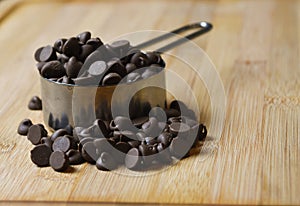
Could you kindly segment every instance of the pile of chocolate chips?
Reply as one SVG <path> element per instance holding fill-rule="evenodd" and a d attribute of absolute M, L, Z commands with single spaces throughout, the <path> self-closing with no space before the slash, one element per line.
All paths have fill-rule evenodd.
<path fill-rule="evenodd" d="M 57 40 L 53 46 L 50 45 L 42 47 L 36 50 L 34 57 L 37 62 L 37 67 L 42 77 L 61 83 L 81 85 L 113 85 L 117 84 L 123 79 L 123 81 L 128 83 L 147 78 L 159 72 L 165 67 L 165 63 L 158 52 L 144 52 L 130 45 L 129 41 L 125 40 L 119 40 L 109 44 L 103 44 L 99 37 L 91 38 L 91 32 L 83 32 L 76 36 L 68 39 L 62 38 Z"/>
<path fill-rule="evenodd" d="M 59 129 L 49 136 L 47 131 L 42 124 L 34 124 L 28 119 L 24 119 L 20 124 L 17 132 L 21 135 L 26 135 L 29 141 L 35 146 L 31 151 L 31 159 L 33 163 L 40 167 L 50 166 L 56 171 L 62 172 L 68 169 L 70 165 L 77 165 L 86 162 L 93 164 L 100 170 L 104 170 L 108 171 L 116 169 L 121 165 L 125 165 L 129 170 L 145 170 L 155 165 L 171 165 L 176 159 L 178 160 L 188 156 L 191 149 L 196 146 L 198 141 L 204 141 L 207 134 L 207 130 L 205 126 L 197 122 L 193 114 L 182 102 L 174 100 L 168 109 L 164 109 L 157 107 L 152 110 L 157 109 L 158 112 L 152 112 L 153 115 L 149 117 L 140 117 L 135 119 L 119 116 L 109 122 L 100 119 L 96 119 L 93 124 L 86 128 L 80 127 L 73 128 L 69 125 L 63 129 Z M 186 116 L 180 115 L 182 110 L 189 111 L 190 115 Z M 167 121 L 162 121 L 164 116 Z M 129 125 L 133 126 L 134 130 Z"/>

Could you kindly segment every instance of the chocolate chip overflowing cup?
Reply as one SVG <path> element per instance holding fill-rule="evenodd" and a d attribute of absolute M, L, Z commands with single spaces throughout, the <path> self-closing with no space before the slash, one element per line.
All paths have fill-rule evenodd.
<path fill-rule="evenodd" d="M 56 41 L 53 46 L 49 45 L 38 49 L 35 54 L 35 58 L 37 61 L 37 67 L 41 75 L 40 79 L 41 83 L 41 91 L 43 102 L 43 110 L 44 120 L 50 128 L 55 130 L 66 127 L 67 125 L 78 126 L 85 126 L 89 125 L 97 119 L 108 120 L 112 120 L 112 96 L 117 86 L 120 95 L 115 98 L 114 104 L 114 108 L 122 108 L 126 102 L 130 102 L 128 106 L 129 116 L 132 118 L 147 116 L 153 106 L 165 107 L 166 99 L 165 83 L 164 69 L 165 63 L 158 52 L 143 52 L 137 48 L 130 45 L 129 41 L 125 40 L 116 41 L 110 44 L 105 44 L 98 38 L 91 38 L 90 32 L 84 32 L 74 37 L 67 39 L 62 38 Z M 129 95 L 134 91 L 135 95 Z M 139 91 L 135 90 L 141 88 Z"/>

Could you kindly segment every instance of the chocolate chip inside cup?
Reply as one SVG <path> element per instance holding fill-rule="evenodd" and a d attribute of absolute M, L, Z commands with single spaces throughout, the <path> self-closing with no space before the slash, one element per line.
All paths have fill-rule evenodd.
<path fill-rule="evenodd" d="M 149 67 L 157 66 L 162 69 L 166 65 L 158 52 L 144 52 L 132 46 L 128 40 L 119 40 L 115 41 L 110 44 L 104 44 L 99 37 L 92 38 L 90 32 L 86 31 L 79 34 L 75 37 L 65 38 L 60 38 L 53 43 L 53 46 L 49 45 L 37 49 L 34 55 L 35 60 L 38 62 L 37 67 L 41 76 L 52 81 L 65 84 L 92 85 L 106 86 L 107 85 L 116 85 L 126 76 L 142 68 Z M 156 73 L 160 72 L 160 70 L 147 69 L 143 73 L 130 75 L 129 79 L 124 82 L 131 83 L 143 79 L 148 78 Z M 83 66 L 89 59 L 94 59 L 89 64 L 88 69 Z M 95 81 L 91 81 L 91 76 L 102 76 Z M 82 84 L 82 79 L 89 79 L 83 83 Z M 97 55 L 93 55 L 96 51 Z"/>

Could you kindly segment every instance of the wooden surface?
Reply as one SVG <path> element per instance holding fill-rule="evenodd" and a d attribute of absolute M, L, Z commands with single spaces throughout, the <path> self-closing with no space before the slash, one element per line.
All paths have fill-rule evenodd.
<path fill-rule="evenodd" d="M 300 204 L 300 126 L 300 70 L 299 66 L 300 32 L 300 1 L 204 1 L 188 0 L 170 1 L 166 0 L 142 1 L 135 0 L 115 1 L 8 1 L 0 1 L 0 89 L 1 93 L 0 104 L 0 201 L 5 205 L 31 204 L 35 201 L 42 201 L 36 205 L 57 202 L 61 205 L 89 203 L 161 203 L 246 204 Z M 32 147 L 26 139 L 16 134 L 17 124 L 25 117 L 29 117 L 35 122 L 42 122 L 42 113 L 27 110 L 27 103 L 31 96 L 40 94 L 38 76 L 34 66 L 33 53 L 39 46 L 51 43 L 59 37 L 74 35 L 84 30 L 91 30 L 94 35 L 100 36 L 106 41 L 122 34 L 140 30 L 158 29 L 167 31 L 182 25 L 204 19 L 213 23 L 214 29 L 208 34 L 195 40 L 195 43 L 205 50 L 216 66 L 224 85 L 227 97 L 227 112 L 225 124 L 218 150 L 204 161 L 199 161 L 200 156 L 193 156 L 182 161 L 170 168 L 150 175 L 146 173 L 139 176 L 120 175 L 115 172 L 100 172 L 93 166 L 85 164 L 75 167 L 72 173 L 56 173 L 50 168 L 39 169 L 30 162 L 29 152 Z"/>

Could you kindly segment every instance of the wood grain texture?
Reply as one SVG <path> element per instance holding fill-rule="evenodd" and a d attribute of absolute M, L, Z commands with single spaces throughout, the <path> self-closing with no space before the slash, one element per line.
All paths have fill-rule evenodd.
<path fill-rule="evenodd" d="M 300 179 L 300 81 L 299 54 L 300 44 L 300 1 L 293 0 L 261 1 L 210 1 L 182 0 L 177 1 L 157 0 L 147 2 L 135 0 L 95 1 L 37 1 L 29 0 L 21 3 L 13 9 L 6 1 L 0 1 L 0 54 L 0 89 L 1 93 L 0 104 L 0 202 L 4 205 L 14 205 L 31 204 L 40 205 L 56 203 L 60 205 L 96 203 L 109 204 L 113 203 L 184 204 L 277 204 L 300 205 Z M 200 156 L 192 156 L 165 170 L 141 173 L 137 176 L 132 175 L 122 168 L 115 172 L 99 172 L 94 166 L 85 164 L 74 167 L 71 173 L 56 173 L 50 168 L 38 168 L 31 163 L 28 153 L 32 147 L 26 138 L 17 135 L 16 128 L 23 118 L 29 117 L 35 122 L 42 122 L 42 113 L 27 110 L 27 104 L 32 95 L 40 95 L 40 87 L 37 72 L 34 68 L 33 52 L 40 46 L 52 43 L 58 38 L 71 36 L 85 30 L 91 30 L 95 36 L 100 36 L 106 41 L 128 32 L 153 29 L 167 31 L 182 25 L 201 20 L 205 20 L 213 23 L 214 29 L 208 34 L 193 41 L 209 54 L 221 77 L 227 94 L 227 111 L 225 124 L 218 150 L 203 161 Z M 182 75 L 191 81 L 200 98 L 202 94 L 198 84 L 190 73 Z M 203 107 L 204 121 L 210 118 Z"/>

